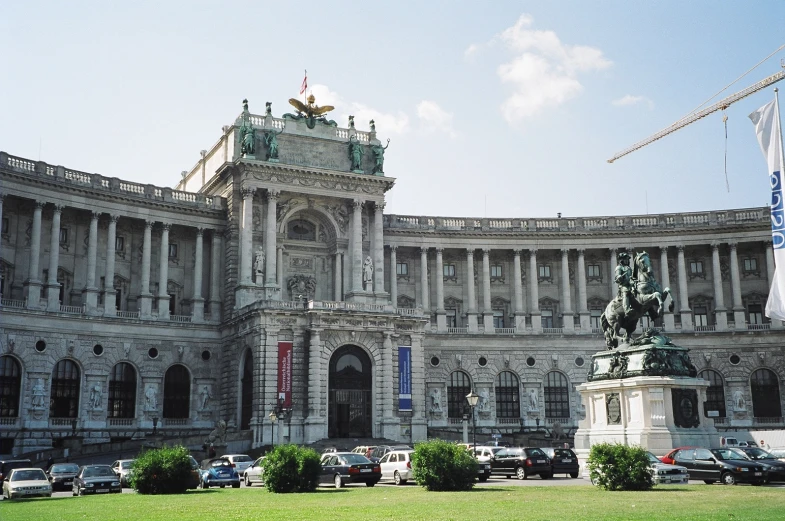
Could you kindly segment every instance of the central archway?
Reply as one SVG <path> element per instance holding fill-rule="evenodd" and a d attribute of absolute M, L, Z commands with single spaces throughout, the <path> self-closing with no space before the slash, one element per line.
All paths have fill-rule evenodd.
<path fill-rule="evenodd" d="M 340 438 L 347 437 L 372 437 L 372 404 L 371 400 L 372 374 L 371 360 L 364 350 L 356 346 L 350 345 L 341 347 L 335 351 L 330 361 L 329 370 L 329 400 L 328 407 L 329 413 L 328 436 Z"/>

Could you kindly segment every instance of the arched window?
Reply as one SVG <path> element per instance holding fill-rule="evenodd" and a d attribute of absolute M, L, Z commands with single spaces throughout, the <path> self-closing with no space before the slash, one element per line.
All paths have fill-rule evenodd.
<path fill-rule="evenodd" d="M 470 378 L 467 373 L 460 371 L 454 371 L 450 377 L 450 382 L 447 391 L 448 397 L 448 418 L 462 418 L 465 411 L 468 406 L 466 396 L 472 391 Z"/>
<path fill-rule="evenodd" d="M 768 369 L 762 368 L 757 370 L 752 374 L 751 381 L 751 386 L 754 417 L 758 418 L 763 417 L 778 417 L 782 416 L 779 386 L 778 379 L 775 373 Z"/>
<path fill-rule="evenodd" d="M 544 392 L 545 404 L 545 414 L 546 418 L 570 418 L 569 401 L 568 379 L 561 373 L 553 370 L 546 375 Z"/>
<path fill-rule="evenodd" d="M 287 228 L 287 237 L 291 239 L 309 241 L 316 241 L 316 226 L 312 223 L 303 219 L 298 219 L 289 222 Z"/>
<path fill-rule="evenodd" d="M 50 417 L 55 418 L 76 418 L 78 413 L 80 386 L 80 372 L 78 366 L 72 360 L 60 360 L 56 365 L 52 374 L 52 379 L 50 401 Z"/>
<path fill-rule="evenodd" d="M 171 366 L 167 371 L 164 380 L 164 392 L 163 417 L 174 419 L 188 418 L 190 414 L 190 375 L 187 369 L 181 364 Z"/>
<path fill-rule="evenodd" d="M 111 418 L 135 418 L 135 409 L 137 382 L 136 372 L 134 368 L 130 363 L 124 362 L 120 362 L 113 367 L 111 378 L 109 383 L 108 416 Z"/>
<path fill-rule="evenodd" d="M 718 417 L 726 417 L 726 411 L 724 389 L 724 385 L 722 377 L 717 371 L 707 369 L 703 371 L 698 375 L 711 383 L 707 389 L 707 399 L 704 405 L 704 416 L 709 417 L 708 411 L 718 411 Z"/>
<path fill-rule="evenodd" d="M 497 418 L 520 418 L 519 380 L 515 374 L 509 371 L 501 371 L 496 379 L 495 386 L 496 408 L 496 414 Z"/>
<path fill-rule="evenodd" d="M 21 371 L 20 366 L 17 360 L 10 356 L 2 356 L 0 359 L 0 417 L 19 417 L 19 407 L 21 383 Z"/>
<path fill-rule="evenodd" d="M 243 430 L 250 428 L 250 422 L 253 412 L 252 408 L 253 402 L 253 358 L 251 349 L 247 349 L 244 358 L 241 382 L 241 423 L 240 428 Z"/>

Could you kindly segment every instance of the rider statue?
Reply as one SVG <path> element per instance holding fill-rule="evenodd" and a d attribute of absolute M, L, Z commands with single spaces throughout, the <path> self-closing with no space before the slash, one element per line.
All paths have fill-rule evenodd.
<path fill-rule="evenodd" d="M 634 291 L 633 271 L 630 265 L 630 258 L 627 252 L 622 252 L 618 254 L 618 264 L 615 270 L 615 281 L 618 286 L 618 291 L 617 295 L 621 300 L 625 314 L 629 314 L 632 310 L 630 299 Z"/>

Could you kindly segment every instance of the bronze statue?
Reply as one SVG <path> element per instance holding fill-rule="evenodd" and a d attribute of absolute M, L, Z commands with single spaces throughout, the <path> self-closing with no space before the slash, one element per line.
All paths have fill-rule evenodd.
<path fill-rule="evenodd" d="M 370 150 L 374 153 L 375 159 L 375 164 L 373 169 L 372 174 L 383 174 L 384 152 L 389 147 L 390 139 L 387 140 L 387 145 L 383 147 L 379 144 L 372 145 Z"/>
<path fill-rule="evenodd" d="M 239 132 L 241 144 L 241 153 L 244 155 L 254 155 L 255 151 L 255 130 L 250 120 L 250 115 L 248 107 L 248 100 L 244 98 L 243 103 L 242 123 L 239 129 Z"/>
<path fill-rule="evenodd" d="M 363 147 L 359 141 L 353 134 L 349 141 L 349 156 L 351 163 L 351 171 L 362 171 L 362 160 L 365 152 Z"/>
<path fill-rule="evenodd" d="M 268 149 L 267 156 L 267 160 L 274 159 L 278 159 L 278 147 L 277 136 L 283 132 L 283 130 L 276 132 L 273 130 L 264 133 L 264 141 Z"/>
<path fill-rule="evenodd" d="M 290 98 L 289 102 L 298 112 L 297 119 L 301 118 L 305 118 L 308 128 L 314 128 L 317 119 L 327 124 L 331 124 L 322 116 L 330 111 L 334 110 L 334 106 L 327 105 L 320 107 L 315 104 L 315 98 L 312 93 L 307 99 L 307 105 L 294 98 Z"/>

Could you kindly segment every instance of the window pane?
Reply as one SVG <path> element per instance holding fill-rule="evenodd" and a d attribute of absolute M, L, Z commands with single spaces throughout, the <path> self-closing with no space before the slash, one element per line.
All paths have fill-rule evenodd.
<path fill-rule="evenodd" d="M 545 388 L 545 416 L 549 418 L 569 418 L 569 393 L 567 379 L 561 372 L 552 371 L 546 375 Z"/>
<path fill-rule="evenodd" d="M 78 404 L 80 385 L 80 373 L 76 364 L 70 360 L 61 360 L 56 365 L 52 374 L 52 379 L 50 399 L 50 417 L 63 418 L 76 418 L 78 411 Z"/>
<path fill-rule="evenodd" d="M 708 417 L 708 411 L 718 411 L 720 417 L 725 417 L 726 413 L 723 381 L 721 375 L 717 372 L 713 370 L 704 370 L 698 375 L 711 383 L 707 389 L 707 399 L 704 405 L 704 415 Z"/>
<path fill-rule="evenodd" d="M 495 386 L 496 408 L 496 418 L 520 418 L 519 390 L 519 382 L 517 376 L 509 371 L 502 371 L 496 378 Z"/>
<path fill-rule="evenodd" d="M 166 373 L 164 383 L 164 397 L 163 418 L 188 418 L 190 411 L 190 376 L 186 368 L 181 365 L 173 365 Z"/>
<path fill-rule="evenodd" d="M 114 418 L 135 418 L 136 387 L 136 372 L 132 365 L 128 363 L 121 362 L 114 366 L 109 384 L 108 416 Z"/>
<path fill-rule="evenodd" d="M 453 418 L 461 418 L 468 407 L 466 397 L 471 391 L 471 381 L 468 375 L 462 371 L 454 371 L 450 377 L 450 383 L 448 387 L 448 417 Z"/>
<path fill-rule="evenodd" d="M 19 417 L 19 405 L 21 385 L 21 370 L 18 362 L 12 356 L 2 356 L 0 359 L 0 417 Z"/>
<path fill-rule="evenodd" d="M 763 368 L 757 370 L 752 374 L 751 381 L 751 386 L 754 417 L 782 417 L 778 377 L 772 371 Z"/>

